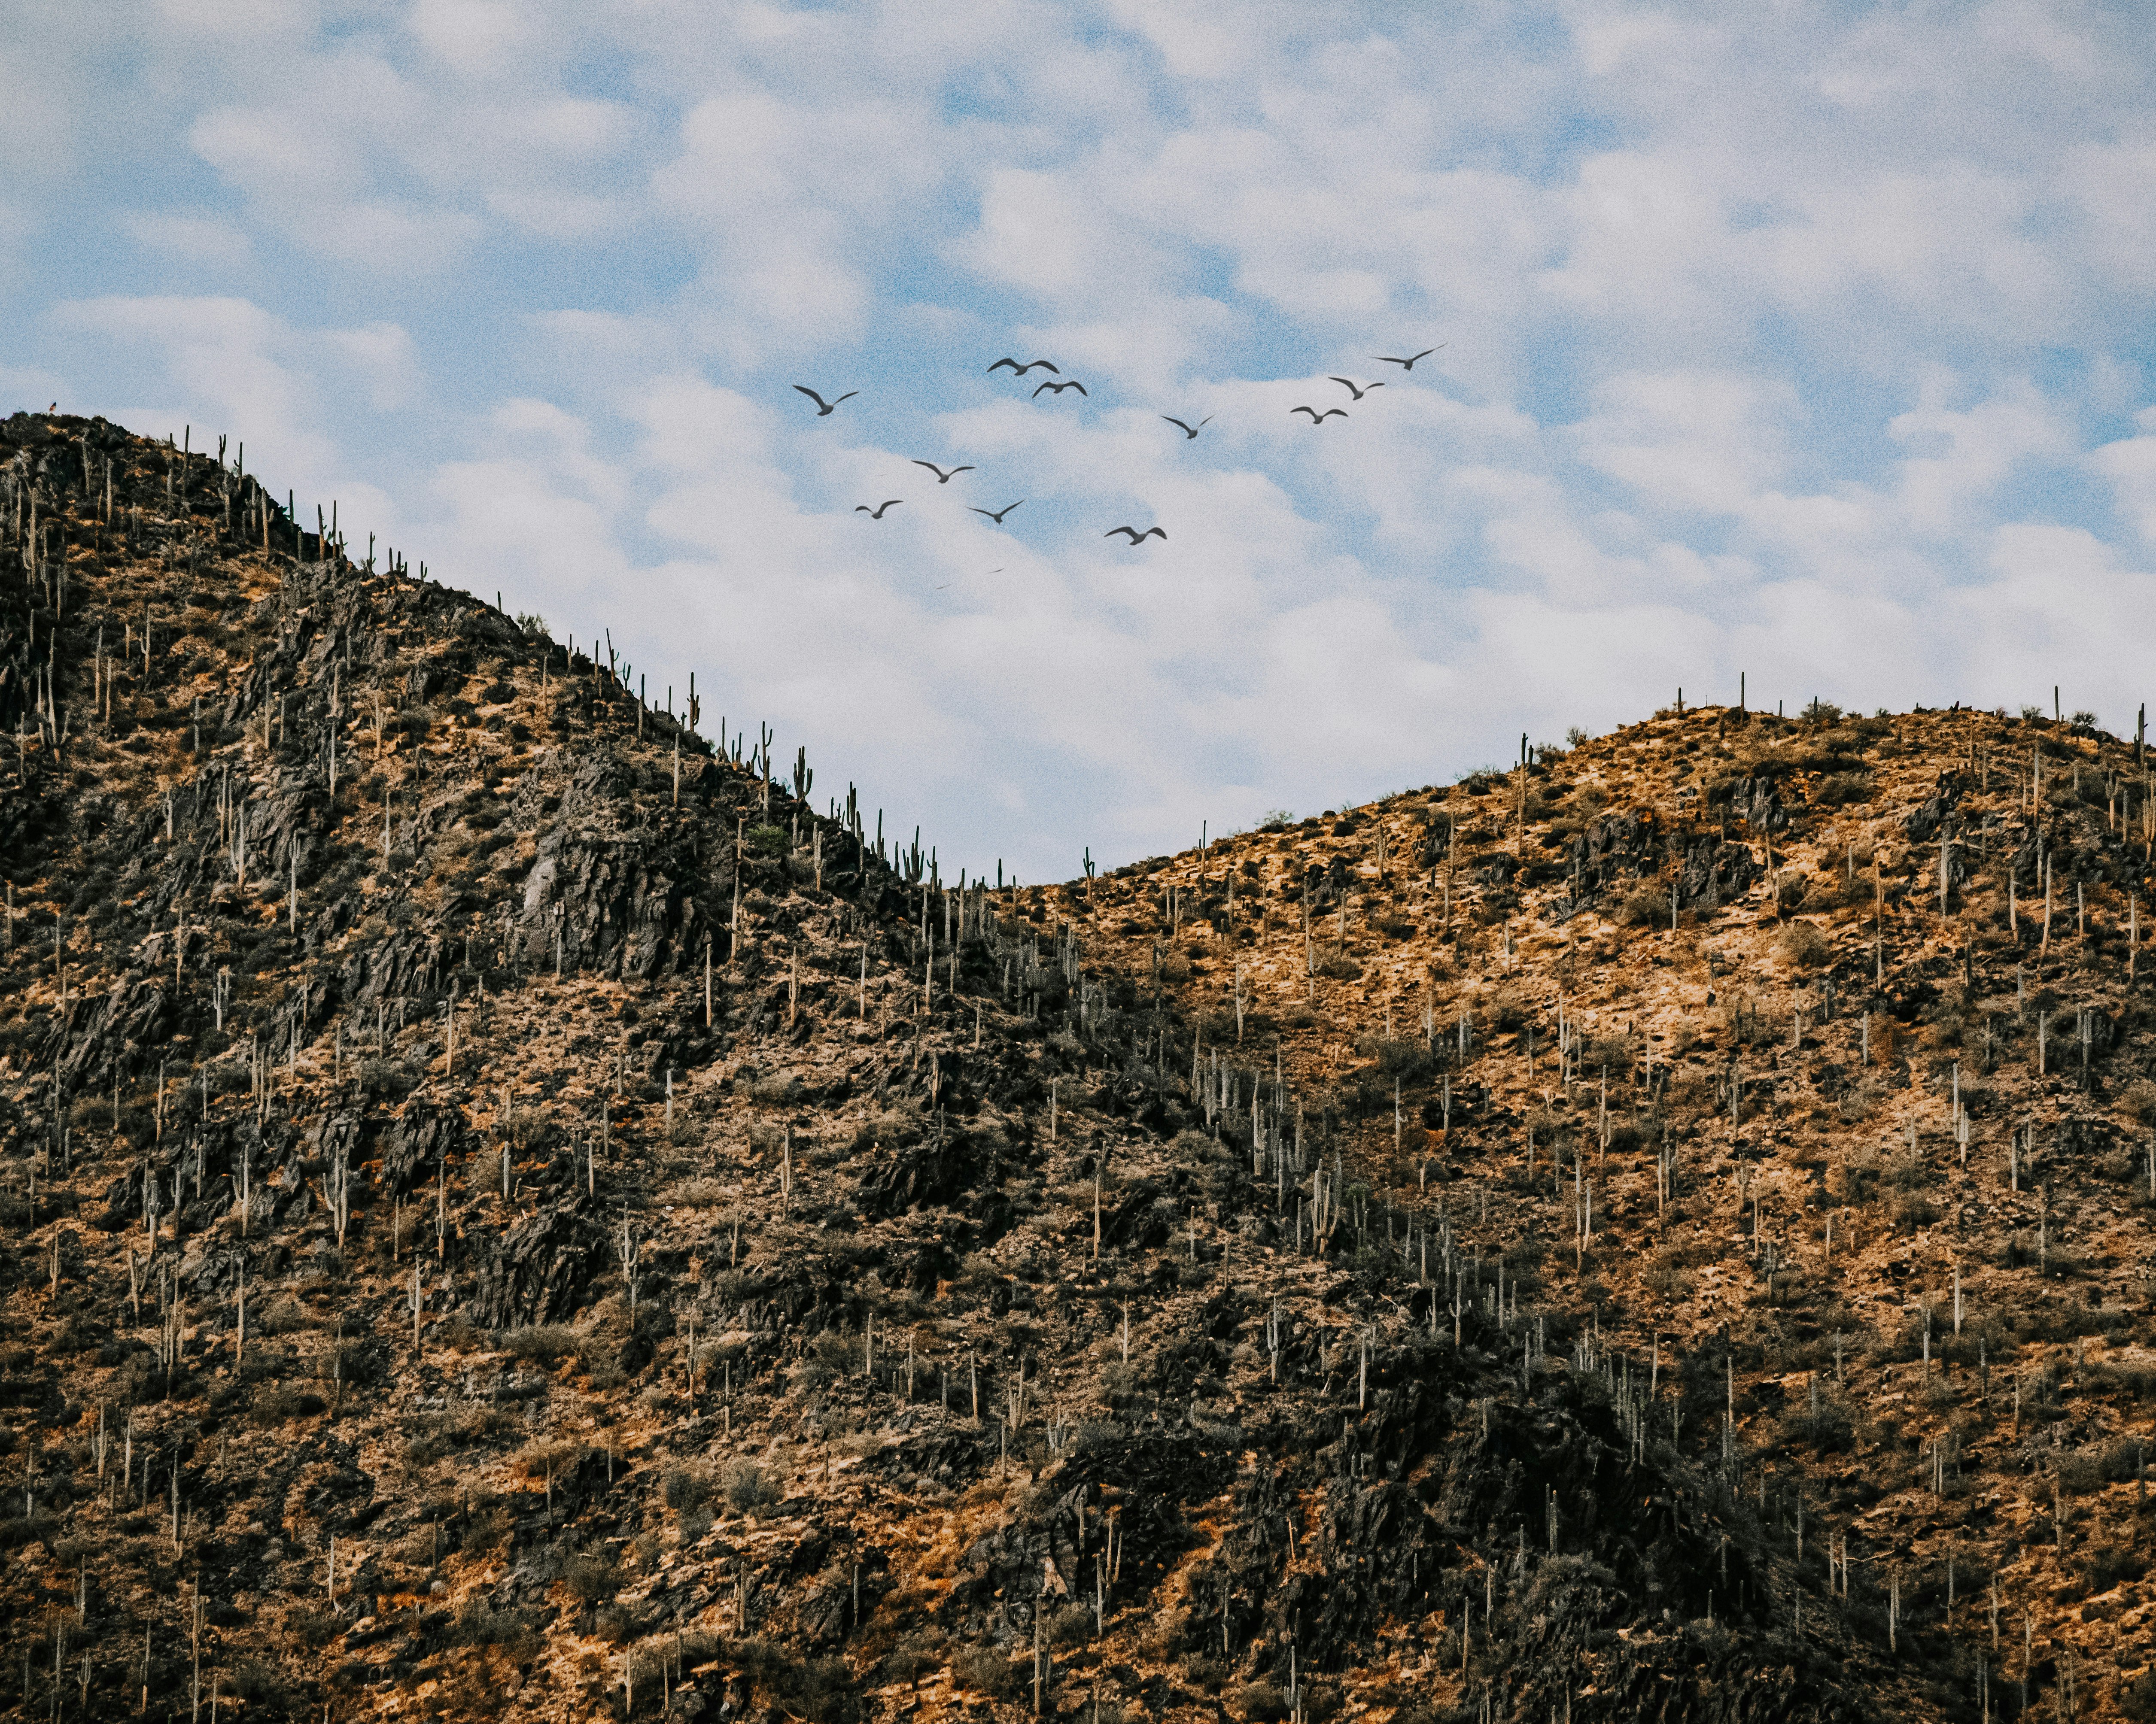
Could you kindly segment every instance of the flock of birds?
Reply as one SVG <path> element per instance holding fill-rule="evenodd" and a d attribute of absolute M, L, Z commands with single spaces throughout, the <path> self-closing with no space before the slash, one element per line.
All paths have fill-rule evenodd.
<path fill-rule="evenodd" d="M 1054 374 L 1034 388 L 1030 399 L 1051 391 L 1058 396 L 1072 388 L 1091 399 L 1083 382 L 1063 377 L 1059 367 L 1046 358 L 1021 362 L 1011 357 L 1000 357 L 986 369 L 989 376 L 1007 367 L 1020 381 L 1036 368 Z M 828 401 L 817 391 L 805 385 L 792 386 L 815 405 L 818 418 L 829 417 L 840 404 L 860 393 L 850 390 Z M 1141 530 L 1127 524 L 1110 529 L 1102 536 L 1127 536 L 1133 550 L 1151 538 L 1168 539 L 1164 530 L 1157 525 Z M 1312 428 L 1321 427 L 1332 417 L 1348 417 L 1348 409 L 1337 407 L 1322 409 L 1307 404 L 1293 407 L 1289 413 L 1308 415 Z M 916 457 L 911 464 L 932 472 L 941 487 L 959 474 L 978 470 L 969 464 L 945 468 Z M 1326 379 L 1342 385 L 1358 404 L 1372 391 L 1385 387 L 1383 380 L 1361 384 L 1347 377 L 1330 376 Z M 1416 363 L 1448 344 L 1441 342 L 1409 357 L 1373 356 L 1375 362 L 1394 364 L 1411 373 Z M 1194 440 L 1214 416 L 1209 415 L 1193 424 L 1176 416 L 1159 414 L 1158 418 L 1182 430 L 1187 440 Z M 854 511 L 880 521 L 890 508 L 903 504 L 904 498 L 891 498 L 875 505 L 858 505 Z M 1028 500 L 1021 499 L 997 511 L 969 505 L 969 512 L 979 513 L 1001 527 L 1005 517 Z"/>

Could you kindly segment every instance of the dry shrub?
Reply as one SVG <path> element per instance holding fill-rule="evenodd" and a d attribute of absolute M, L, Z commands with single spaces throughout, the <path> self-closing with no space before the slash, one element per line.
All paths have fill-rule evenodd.
<path fill-rule="evenodd" d="M 722 1182 L 709 1177 L 696 1176 L 680 1181 L 661 1193 L 661 1203 L 679 1208 L 714 1208 L 726 1204 L 737 1198 Z"/>
<path fill-rule="evenodd" d="M 1029 1678 L 1030 1660 L 1022 1663 L 1008 1659 L 993 1647 L 966 1648 L 952 1660 L 952 1673 L 964 1686 L 992 1699 L 1009 1699 L 1018 1694 Z"/>
<path fill-rule="evenodd" d="M 1815 924 L 1799 920 L 1790 922 L 1782 929 L 1775 942 L 1776 954 L 1781 962 L 1794 970 L 1815 970 L 1830 961 L 1832 951 L 1825 936 Z"/>

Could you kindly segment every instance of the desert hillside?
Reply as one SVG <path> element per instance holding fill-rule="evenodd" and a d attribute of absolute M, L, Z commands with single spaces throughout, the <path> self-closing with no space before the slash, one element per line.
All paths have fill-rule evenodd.
<path fill-rule="evenodd" d="M 831 778 L 728 706 L 723 689 L 645 700 L 634 673 L 290 516 L 234 459 L 141 440 L 103 422 L 19 413 L 0 423 L 1 875 L 7 884 L 0 1034 L 0 1577 L 8 1654 L 0 1696 L 26 1717 L 517 1718 L 1259 1720 L 2156 1718 L 2145 1445 L 2155 1418 L 2156 1029 L 2138 968 L 2155 805 L 2141 746 L 2046 714 L 1670 711 L 1524 763 L 1046 889 L 944 879 Z"/>

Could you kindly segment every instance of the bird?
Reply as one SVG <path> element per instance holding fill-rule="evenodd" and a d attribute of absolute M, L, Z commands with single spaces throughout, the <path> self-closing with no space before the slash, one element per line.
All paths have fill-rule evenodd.
<path fill-rule="evenodd" d="M 1142 533 L 1133 527 L 1125 526 L 1107 531 L 1103 536 L 1112 536 L 1119 533 L 1127 535 L 1133 549 L 1148 537 L 1157 536 L 1165 541 L 1166 535 L 1163 530 L 1156 526 L 1149 528 Z"/>
<path fill-rule="evenodd" d="M 887 509 L 904 500 L 894 499 L 887 500 L 873 509 L 867 505 L 856 505 L 855 512 L 870 512 L 872 519 L 880 521 Z"/>
<path fill-rule="evenodd" d="M 971 511 L 982 514 L 993 521 L 998 526 L 1002 524 L 1004 517 L 1020 505 L 1024 500 L 1020 500 L 998 511 L 992 511 L 976 506 L 969 505 Z"/>
<path fill-rule="evenodd" d="M 1172 416 L 1160 415 L 1166 422 L 1177 426 L 1183 430 L 1188 439 L 1194 439 L 1199 434 L 1199 428 L 1209 422 L 1211 416 L 1199 421 L 1197 428 Z"/>
<path fill-rule="evenodd" d="M 1040 360 L 1021 364 L 1009 357 L 999 359 L 987 369 L 989 373 L 1004 367 L 1009 367 L 1016 376 L 1021 377 L 1033 368 L 1043 368 L 1060 376 L 1059 368 L 1050 362 Z"/>
<path fill-rule="evenodd" d="M 1325 419 L 1333 416 L 1348 417 L 1347 410 L 1334 408 L 1321 413 L 1310 406 L 1298 406 L 1291 409 L 1291 413 L 1301 413 L 1309 414 L 1314 425 L 1322 424 Z"/>
<path fill-rule="evenodd" d="M 1389 362 L 1401 365 L 1404 370 L 1411 371 L 1418 361 L 1450 344 L 1440 343 L 1410 357 L 1403 358 L 1389 356 L 1373 356 L 1378 362 Z"/>
<path fill-rule="evenodd" d="M 804 386 L 797 385 L 793 387 L 818 404 L 818 417 L 829 416 L 837 406 L 860 392 L 852 390 L 827 403 L 817 392 Z"/>
<path fill-rule="evenodd" d="M 1045 382 L 1034 391 L 1034 398 L 1045 391 L 1053 391 L 1060 395 L 1064 390 L 1075 388 L 1082 395 L 1090 396 L 1084 385 L 1075 380 L 1063 382 Z"/>
<path fill-rule="evenodd" d="M 936 475 L 940 484 L 947 484 L 951 478 L 961 472 L 977 469 L 968 465 L 956 466 L 947 471 L 937 467 L 932 463 L 915 459 L 911 464 L 922 466 Z"/>
<path fill-rule="evenodd" d="M 1368 390 L 1385 387 L 1382 382 L 1375 382 L 1364 386 L 1358 386 L 1346 377 L 1330 376 L 1327 380 L 1339 382 L 1349 389 L 1354 398 L 1359 402 Z"/>

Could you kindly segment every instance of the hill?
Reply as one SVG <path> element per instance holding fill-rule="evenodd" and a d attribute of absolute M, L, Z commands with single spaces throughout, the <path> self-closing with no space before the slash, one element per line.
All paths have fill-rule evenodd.
<path fill-rule="evenodd" d="M 2152 1023 L 2137 961 L 2152 803 L 2140 746 L 2037 715 L 1671 712 L 1522 765 L 1045 889 L 947 881 L 763 744 L 723 747 L 538 628 L 298 524 L 238 464 L 74 418 L 0 421 L 1 872 L 5 872 L 0 1577 L 24 1716 L 563 1717 L 947 1718 L 1824 1718 L 2156 1716 L 2143 1447 L 2151 1424 Z"/>

